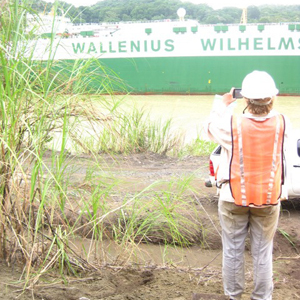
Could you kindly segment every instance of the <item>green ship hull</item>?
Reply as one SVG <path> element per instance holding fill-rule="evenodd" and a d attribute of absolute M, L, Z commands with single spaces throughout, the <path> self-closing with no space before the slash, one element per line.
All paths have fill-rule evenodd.
<path fill-rule="evenodd" d="M 186 94 L 211 94 L 227 92 L 233 86 L 239 88 L 245 75 L 254 70 L 262 70 L 266 71 L 272 75 L 280 91 L 280 94 L 300 94 L 300 56 L 288 56 L 284 57 L 280 56 L 256 56 L 254 57 L 177 57 L 121 59 L 108 59 L 102 60 L 103 64 L 115 71 L 118 76 L 123 80 L 130 92 L 137 93 L 164 93 L 169 94 L 173 93 Z"/>
<path fill-rule="evenodd" d="M 266 71 L 272 75 L 278 87 L 280 94 L 295 95 L 300 95 L 300 57 L 296 56 L 276 57 L 278 56 L 232 57 L 212 57 L 185 57 L 131 58 L 121 58 L 99 59 L 97 63 L 90 64 L 90 71 L 98 69 L 101 64 L 112 79 L 113 89 L 118 92 L 124 93 L 128 92 L 138 94 L 208 94 L 223 93 L 229 91 L 231 87 L 240 87 L 243 79 L 247 74 L 254 70 L 262 70 Z M 106 75 L 100 70 L 95 72 L 94 77 L 89 83 L 90 92 L 96 91 L 101 86 Z M 74 61 L 70 60 L 66 60 L 62 62 L 64 68 L 72 68 Z"/>

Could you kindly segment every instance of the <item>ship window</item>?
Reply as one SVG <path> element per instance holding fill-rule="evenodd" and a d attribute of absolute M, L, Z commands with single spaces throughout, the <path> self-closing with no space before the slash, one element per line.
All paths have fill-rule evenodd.
<path fill-rule="evenodd" d="M 289 23 L 288 28 L 290 31 L 294 31 L 295 29 L 295 24 L 290 24 Z"/>
<path fill-rule="evenodd" d="M 148 35 L 152 33 L 152 29 L 150 28 L 146 28 L 145 31 L 145 33 L 149 34 Z"/>
<path fill-rule="evenodd" d="M 240 25 L 239 28 L 240 31 L 242 32 L 246 31 L 246 25 Z"/>
<path fill-rule="evenodd" d="M 228 26 L 222 26 L 222 32 L 227 32 L 228 30 Z"/>
<path fill-rule="evenodd" d="M 187 30 L 186 27 L 174 27 L 173 29 L 173 33 L 174 31 L 177 35 L 180 31 L 180 33 L 184 33 L 188 31 Z"/>
<path fill-rule="evenodd" d="M 86 37 L 87 36 L 89 37 L 94 36 L 94 31 L 87 31 L 86 33 Z"/>
<path fill-rule="evenodd" d="M 196 33 L 198 31 L 198 27 L 196 25 L 195 27 L 191 27 L 191 31 L 194 33 Z"/>
<path fill-rule="evenodd" d="M 300 31 L 300 24 L 296 24 L 296 30 L 299 31 Z"/>
<path fill-rule="evenodd" d="M 264 25 L 258 25 L 258 27 L 257 27 L 260 32 L 262 32 L 264 29 Z"/>
<path fill-rule="evenodd" d="M 221 26 L 215 26 L 214 29 L 216 32 L 220 32 L 221 30 Z"/>

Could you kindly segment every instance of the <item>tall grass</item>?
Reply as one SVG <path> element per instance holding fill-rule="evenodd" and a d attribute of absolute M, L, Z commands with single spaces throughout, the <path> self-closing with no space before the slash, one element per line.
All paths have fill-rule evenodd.
<path fill-rule="evenodd" d="M 116 181 L 111 181 L 111 184 L 96 181 L 90 192 L 93 198 L 96 196 L 95 191 L 99 191 L 99 186 L 101 183 L 101 188 L 100 199 L 98 194 L 96 201 L 85 201 L 85 208 L 89 220 L 93 220 L 93 226 L 102 226 L 102 233 L 104 226 L 108 237 L 113 238 L 118 242 L 124 245 L 131 243 L 149 243 L 166 244 L 175 246 L 178 245 L 183 247 L 197 243 L 205 244 L 205 230 L 202 226 L 201 218 L 203 217 L 202 212 L 196 209 L 193 197 L 194 190 L 193 183 L 195 179 L 194 173 L 193 175 L 172 178 L 168 181 L 156 182 L 131 196 L 128 194 L 117 201 L 112 201 L 112 195 L 111 191 L 118 192 L 114 189 L 117 188 Z M 90 199 L 90 195 L 85 197 Z"/>
<path fill-rule="evenodd" d="M 184 145 L 176 152 L 178 157 L 187 156 L 185 155 L 200 156 L 206 156 L 211 154 L 213 150 L 217 147 L 217 144 L 213 142 L 205 140 L 198 135 L 195 140 L 191 141 L 189 144 Z"/>
<path fill-rule="evenodd" d="M 120 107 L 112 112 L 108 122 L 99 127 L 98 128 L 98 135 L 96 139 L 93 135 L 87 135 L 83 136 L 80 132 L 77 136 L 81 135 L 81 140 L 85 146 L 89 151 L 116 154 L 140 153 L 141 152 L 149 151 L 165 155 L 176 148 L 180 149 L 183 144 L 183 136 L 171 134 L 171 120 L 164 122 L 159 120 L 155 121 L 151 121 L 148 113 L 143 110 L 139 110 L 135 108 L 128 112 L 123 110 L 120 104 Z M 80 146 L 73 144 L 74 152 L 82 150 Z"/>
<path fill-rule="evenodd" d="M 0 256 L 9 262 L 19 259 L 26 264 L 26 275 L 30 274 L 31 266 L 40 260 L 36 249 L 39 248 L 44 253 L 40 257 L 58 262 L 61 269 L 65 266 L 71 267 L 66 254 L 67 244 L 65 240 L 65 230 L 69 226 L 65 211 L 69 201 L 66 171 L 67 165 L 67 143 L 72 138 L 71 131 L 83 122 L 90 124 L 94 122 L 104 123 L 103 114 L 93 108 L 93 105 L 88 96 L 84 101 L 84 110 L 78 102 L 78 97 L 88 92 L 90 88 L 89 84 L 99 70 L 104 70 L 101 66 L 91 69 L 91 64 L 97 64 L 94 60 L 76 62 L 72 65 L 64 66 L 54 59 L 58 44 L 53 35 L 47 42 L 46 52 L 47 60 L 42 62 L 32 59 L 37 46 L 36 40 L 30 40 L 29 37 L 35 36 L 34 32 L 26 33 L 26 13 L 33 13 L 27 1 L 15 1 L 1 2 L 0 23 L 1 21 L 0 42 L 0 118 L 1 122 L 0 135 L 0 160 L 1 164 L 0 193 L 1 204 L 0 209 Z M 51 155 L 52 159 L 52 167 L 44 163 L 49 155 L 47 150 L 53 142 L 53 138 L 59 139 L 59 149 L 55 149 Z M 106 78 L 98 88 L 98 93 L 103 90 L 112 93 Z M 51 248 L 46 247 L 46 241 L 50 241 Z M 65 227 L 54 227 L 55 222 Z M 54 11 L 58 11 L 56 2 Z M 55 255 L 50 249 L 56 249 Z"/>
<path fill-rule="evenodd" d="M 107 71 L 97 60 L 77 61 L 70 65 L 54 60 L 58 45 L 53 33 L 46 46 L 47 61 L 33 60 L 34 52 L 38 46 L 35 32 L 26 32 L 26 13 L 33 13 L 27 1 L 12 0 L 1 3 L 0 22 L 0 122 L 0 257 L 10 263 L 17 261 L 24 263 L 24 276 L 29 279 L 34 265 L 39 267 L 39 275 L 30 283 L 32 284 L 51 267 L 57 266 L 62 274 L 69 273 L 76 273 L 76 268 L 95 268 L 70 248 L 69 239 L 77 234 L 100 241 L 106 238 L 113 238 L 121 244 L 151 242 L 185 246 L 199 241 L 199 232 L 204 235 L 197 213 L 181 214 L 189 210 L 184 193 L 191 188 L 190 182 L 191 177 L 166 183 L 166 189 L 159 192 L 146 193 L 151 187 L 136 195 L 123 195 L 119 206 L 114 207 L 111 200 L 119 181 L 115 178 L 101 178 L 101 168 L 104 163 L 98 159 L 98 152 L 115 153 L 134 153 L 144 151 L 150 151 L 165 154 L 173 149 L 182 147 L 181 137 L 170 133 L 171 122 L 149 122 L 149 116 L 143 111 L 133 110 L 130 114 L 119 110 L 119 101 L 101 97 L 101 93 L 113 95 L 114 87 L 123 88 L 121 81 L 116 78 L 112 71 Z M 86 168 L 86 178 L 75 188 L 70 182 L 70 167 L 74 158 L 70 153 L 81 150 L 90 153 L 92 168 Z M 91 99 L 88 93 L 92 91 L 97 93 L 97 101 Z M 59 8 L 56 1 L 55 12 Z M 93 83 L 97 79 L 96 90 Z"/>

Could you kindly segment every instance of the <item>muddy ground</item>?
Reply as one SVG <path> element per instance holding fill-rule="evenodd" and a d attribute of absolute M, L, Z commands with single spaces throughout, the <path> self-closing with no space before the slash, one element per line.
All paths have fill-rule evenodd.
<path fill-rule="evenodd" d="M 0 299 L 7 300 L 16 299 L 27 300 L 31 299 L 48 300 L 98 300 L 105 299 L 109 300 L 142 299 L 146 300 L 159 299 L 181 300 L 196 299 L 228 299 L 223 296 L 221 269 L 221 240 L 217 232 L 219 228 L 217 212 L 217 200 L 215 188 L 204 188 L 204 181 L 208 173 L 208 157 L 187 157 L 183 159 L 177 159 L 150 153 L 115 157 L 103 156 L 103 172 L 108 172 L 122 179 L 124 191 L 133 193 L 144 188 L 157 180 L 162 180 L 195 174 L 193 185 L 199 192 L 199 199 L 217 228 L 213 227 L 211 222 L 206 223 L 210 232 L 209 243 L 210 249 L 202 250 L 197 246 L 190 247 L 189 258 L 193 262 L 190 266 L 185 263 L 152 263 L 141 267 L 129 262 L 126 267 L 122 266 L 112 265 L 102 268 L 98 271 L 81 273 L 79 277 L 66 277 L 64 281 L 49 284 L 55 278 L 55 273 L 49 274 L 47 278 L 39 280 L 33 290 L 22 292 L 22 286 L 18 282 L 21 275 L 22 266 L 9 267 L 3 262 L 0 271 Z M 279 226 L 280 231 L 276 233 L 274 244 L 274 280 L 275 286 L 273 299 L 278 300 L 300 299 L 300 199 L 283 203 Z M 76 164 L 76 170 L 73 175 L 74 182 L 79 184 L 85 175 L 89 159 L 88 155 L 81 157 L 78 161 L 72 158 L 72 164 Z M 250 253 L 247 246 L 246 255 L 246 275 L 247 281 L 246 290 L 242 299 L 250 299 L 252 280 L 252 270 Z"/>

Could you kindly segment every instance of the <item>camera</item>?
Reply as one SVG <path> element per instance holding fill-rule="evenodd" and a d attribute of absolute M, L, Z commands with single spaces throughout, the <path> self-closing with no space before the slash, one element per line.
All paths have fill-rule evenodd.
<path fill-rule="evenodd" d="M 233 98 L 238 99 L 243 98 L 243 96 L 241 94 L 241 88 L 237 88 L 233 90 Z"/>

